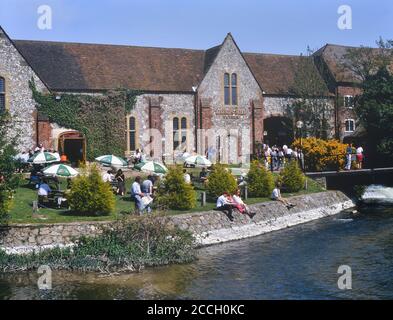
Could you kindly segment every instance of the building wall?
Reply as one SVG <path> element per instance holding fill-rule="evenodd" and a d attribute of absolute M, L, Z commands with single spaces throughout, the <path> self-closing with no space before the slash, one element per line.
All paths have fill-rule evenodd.
<path fill-rule="evenodd" d="M 338 120 L 337 118 L 339 137 L 341 141 L 346 137 L 352 135 L 352 133 L 345 132 L 345 123 L 346 119 L 354 119 L 357 126 L 358 122 L 357 116 L 353 108 L 346 108 L 344 105 L 344 97 L 348 95 L 353 96 L 357 96 L 363 93 L 360 88 L 353 87 L 339 86 L 337 87 L 338 103 Z"/>
<path fill-rule="evenodd" d="M 17 148 L 21 151 L 33 148 L 36 144 L 36 116 L 35 103 L 32 97 L 32 93 L 29 87 L 29 81 L 33 78 L 36 84 L 38 90 L 46 90 L 44 85 L 17 50 L 0 27 L 0 76 L 4 77 L 6 82 L 6 106 L 13 118 L 13 125 L 9 136 L 19 136 Z"/>
<path fill-rule="evenodd" d="M 220 156 L 222 162 L 237 162 L 240 156 L 244 156 L 251 151 L 252 147 L 251 139 L 252 129 L 252 105 L 257 108 L 262 106 L 263 99 L 261 90 L 259 86 L 231 36 L 228 36 L 224 42 L 215 60 L 198 88 L 199 109 L 202 114 L 202 122 L 201 127 L 207 130 L 210 129 L 212 134 L 208 134 L 208 139 L 202 133 L 198 138 L 198 152 L 203 154 L 210 145 L 217 150 L 216 155 L 218 155 L 218 149 L 217 141 L 214 141 L 214 135 L 221 137 L 221 146 L 229 146 L 221 149 Z M 238 105 L 233 107 L 224 105 L 224 73 L 236 73 L 238 81 Z M 262 128 L 257 126 L 256 139 L 262 139 Z"/>
<path fill-rule="evenodd" d="M 137 98 L 137 101 L 134 110 L 129 114 L 136 117 L 137 123 L 137 145 L 144 150 L 145 153 L 152 154 L 152 158 L 161 159 L 161 151 L 167 155 L 167 161 L 173 160 L 173 154 L 179 153 L 183 151 L 192 152 L 195 150 L 195 126 L 194 103 L 194 94 L 143 94 Z M 183 118 L 184 116 L 187 120 L 187 145 L 174 152 L 173 147 L 173 117 Z M 150 143 L 150 136 L 154 137 Z M 161 138 L 166 138 L 163 143 Z"/>

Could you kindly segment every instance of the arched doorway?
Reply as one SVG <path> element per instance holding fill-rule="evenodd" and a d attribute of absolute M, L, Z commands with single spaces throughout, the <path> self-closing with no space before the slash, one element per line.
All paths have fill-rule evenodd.
<path fill-rule="evenodd" d="M 67 156 L 68 161 L 72 163 L 74 166 L 81 162 L 86 162 L 86 140 L 84 136 L 80 132 L 74 131 L 69 131 L 60 134 L 58 140 L 59 152 L 61 155 L 64 154 Z"/>
<path fill-rule="evenodd" d="M 264 143 L 265 143 L 271 146 L 275 145 L 280 146 L 287 145 L 291 145 L 294 139 L 293 125 L 292 120 L 286 117 L 279 116 L 275 117 L 271 117 L 264 120 Z"/>

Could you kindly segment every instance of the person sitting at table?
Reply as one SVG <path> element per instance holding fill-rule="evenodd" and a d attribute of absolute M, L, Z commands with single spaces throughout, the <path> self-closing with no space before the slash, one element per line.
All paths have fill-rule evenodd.
<path fill-rule="evenodd" d="M 52 191 L 48 184 L 47 180 L 45 178 L 42 183 L 39 185 L 38 190 L 38 203 L 41 204 L 48 201 L 48 197 L 49 195 Z"/>
<path fill-rule="evenodd" d="M 208 178 L 208 173 L 206 169 L 207 168 L 202 168 L 202 170 L 199 175 L 200 182 L 205 183 L 206 183 L 206 182 Z"/>
<path fill-rule="evenodd" d="M 113 181 L 113 177 L 112 172 L 113 171 L 109 170 L 102 176 L 104 177 L 102 177 L 104 182 L 112 183 L 111 182 Z"/>

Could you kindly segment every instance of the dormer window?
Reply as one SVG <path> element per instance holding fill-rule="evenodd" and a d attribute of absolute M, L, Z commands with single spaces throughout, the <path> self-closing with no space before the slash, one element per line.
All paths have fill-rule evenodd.
<path fill-rule="evenodd" d="M 237 93 L 238 83 L 237 74 L 235 73 L 230 74 L 225 72 L 224 77 L 224 104 L 230 106 L 228 105 L 237 106 L 238 104 L 238 91 Z"/>

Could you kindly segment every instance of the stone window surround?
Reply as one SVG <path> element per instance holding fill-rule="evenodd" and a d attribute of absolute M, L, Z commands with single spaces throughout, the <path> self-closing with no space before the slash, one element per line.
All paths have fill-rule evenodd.
<path fill-rule="evenodd" d="M 4 96 L 5 104 L 5 111 L 9 111 L 10 110 L 9 103 L 9 97 L 8 82 L 9 84 L 8 77 L 6 75 L 2 74 L 0 74 L 0 79 L 1 77 L 4 81 L 4 92 L 0 92 L 0 95 L 2 95 Z"/>
<path fill-rule="evenodd" d="M 222 89 L 223 90 L 222 94 L 223 100 L 223 105 L 226 106 L 231 106 L 238 107 L 239 101 L 239 77 L 237 73 L 235 72 L 224 72 L 223 78 Z M 236 104 L 233 104 L 233 92 L 234 88 L 236 91 Z M 229 104 L 225 103 L 226 99 L 225 98 L 226 96 L 225 89 L 228 88 L 228 98 Z M 236 78 L 236 84 L 234 87 L 232 81 L 234 75 Z M 226 85 L 226 80 L 225 82 L 227 75 L 228 77 L 228 85 Z"/>
<path fill-rule="evenodd" d="M 133 117 L 135 120 L 135 148 L 138 149 L 139 149 L 139 138 L 138 140 L 139 132 L 139 127 L 138 118 L 133 114 L 128 114 L 126 117 L 126 141 L 127 145 L 125 153 L 127 155 L 131 155 L 134 151 L 135 150 L 130 150 L 130 138 L 129 134 L 131 130 L 130 129 L 129 122 L 131 117 Z"/>
<path fill-rule="evenodd" d="M 345 95 L 343 96 L 344 102 L 344 107 L 348 109 L 353 109 L 354 107 L 354 96 L 352 95 Z M 352 101 L 350 104 L 349 102 L 351 98 L 352 100 Z"/>
<path fill-rule="evenodd" d="M 172 139 L 172 144 L 173 142 L 172 148 L 174 152 L 177 151 L 180 146 L 185 145 L 187 151 L 188 142 L 190 138 L 189 135 L 190 121 L 188 116 L 184 115 L 175 114 L 173 115 L 172 116 L 172 134 L 173 138 Z M 174 131 L 173 126 L 174 120 L 176 117 L 178 120 L 178 133 L 182 134 L 182 131 L 185 130 L 186 134 L 186 139 L 184 143 L 179 143 L 178 147 L 176 149 L 174 148 L 175 144 L 174 137 L 175 129 Z M 186 128 L 182 128 L 181 123 L 182 125 L 182 121 L 183 117 L 186 121 Z"/>
<path fill-rule="evenodd" d="M 345 132 L 346 133 L 350 133 L 354 132 L 356 128 L 356 124 L 354 119 L 345 119 L 344 124 L 345 130 L 344 128 Z M 351 122 L 352 124 L 352 129 L 354 130 L 351 130 Z M 347 130 L 348 129 L 350 130 Z"/>

